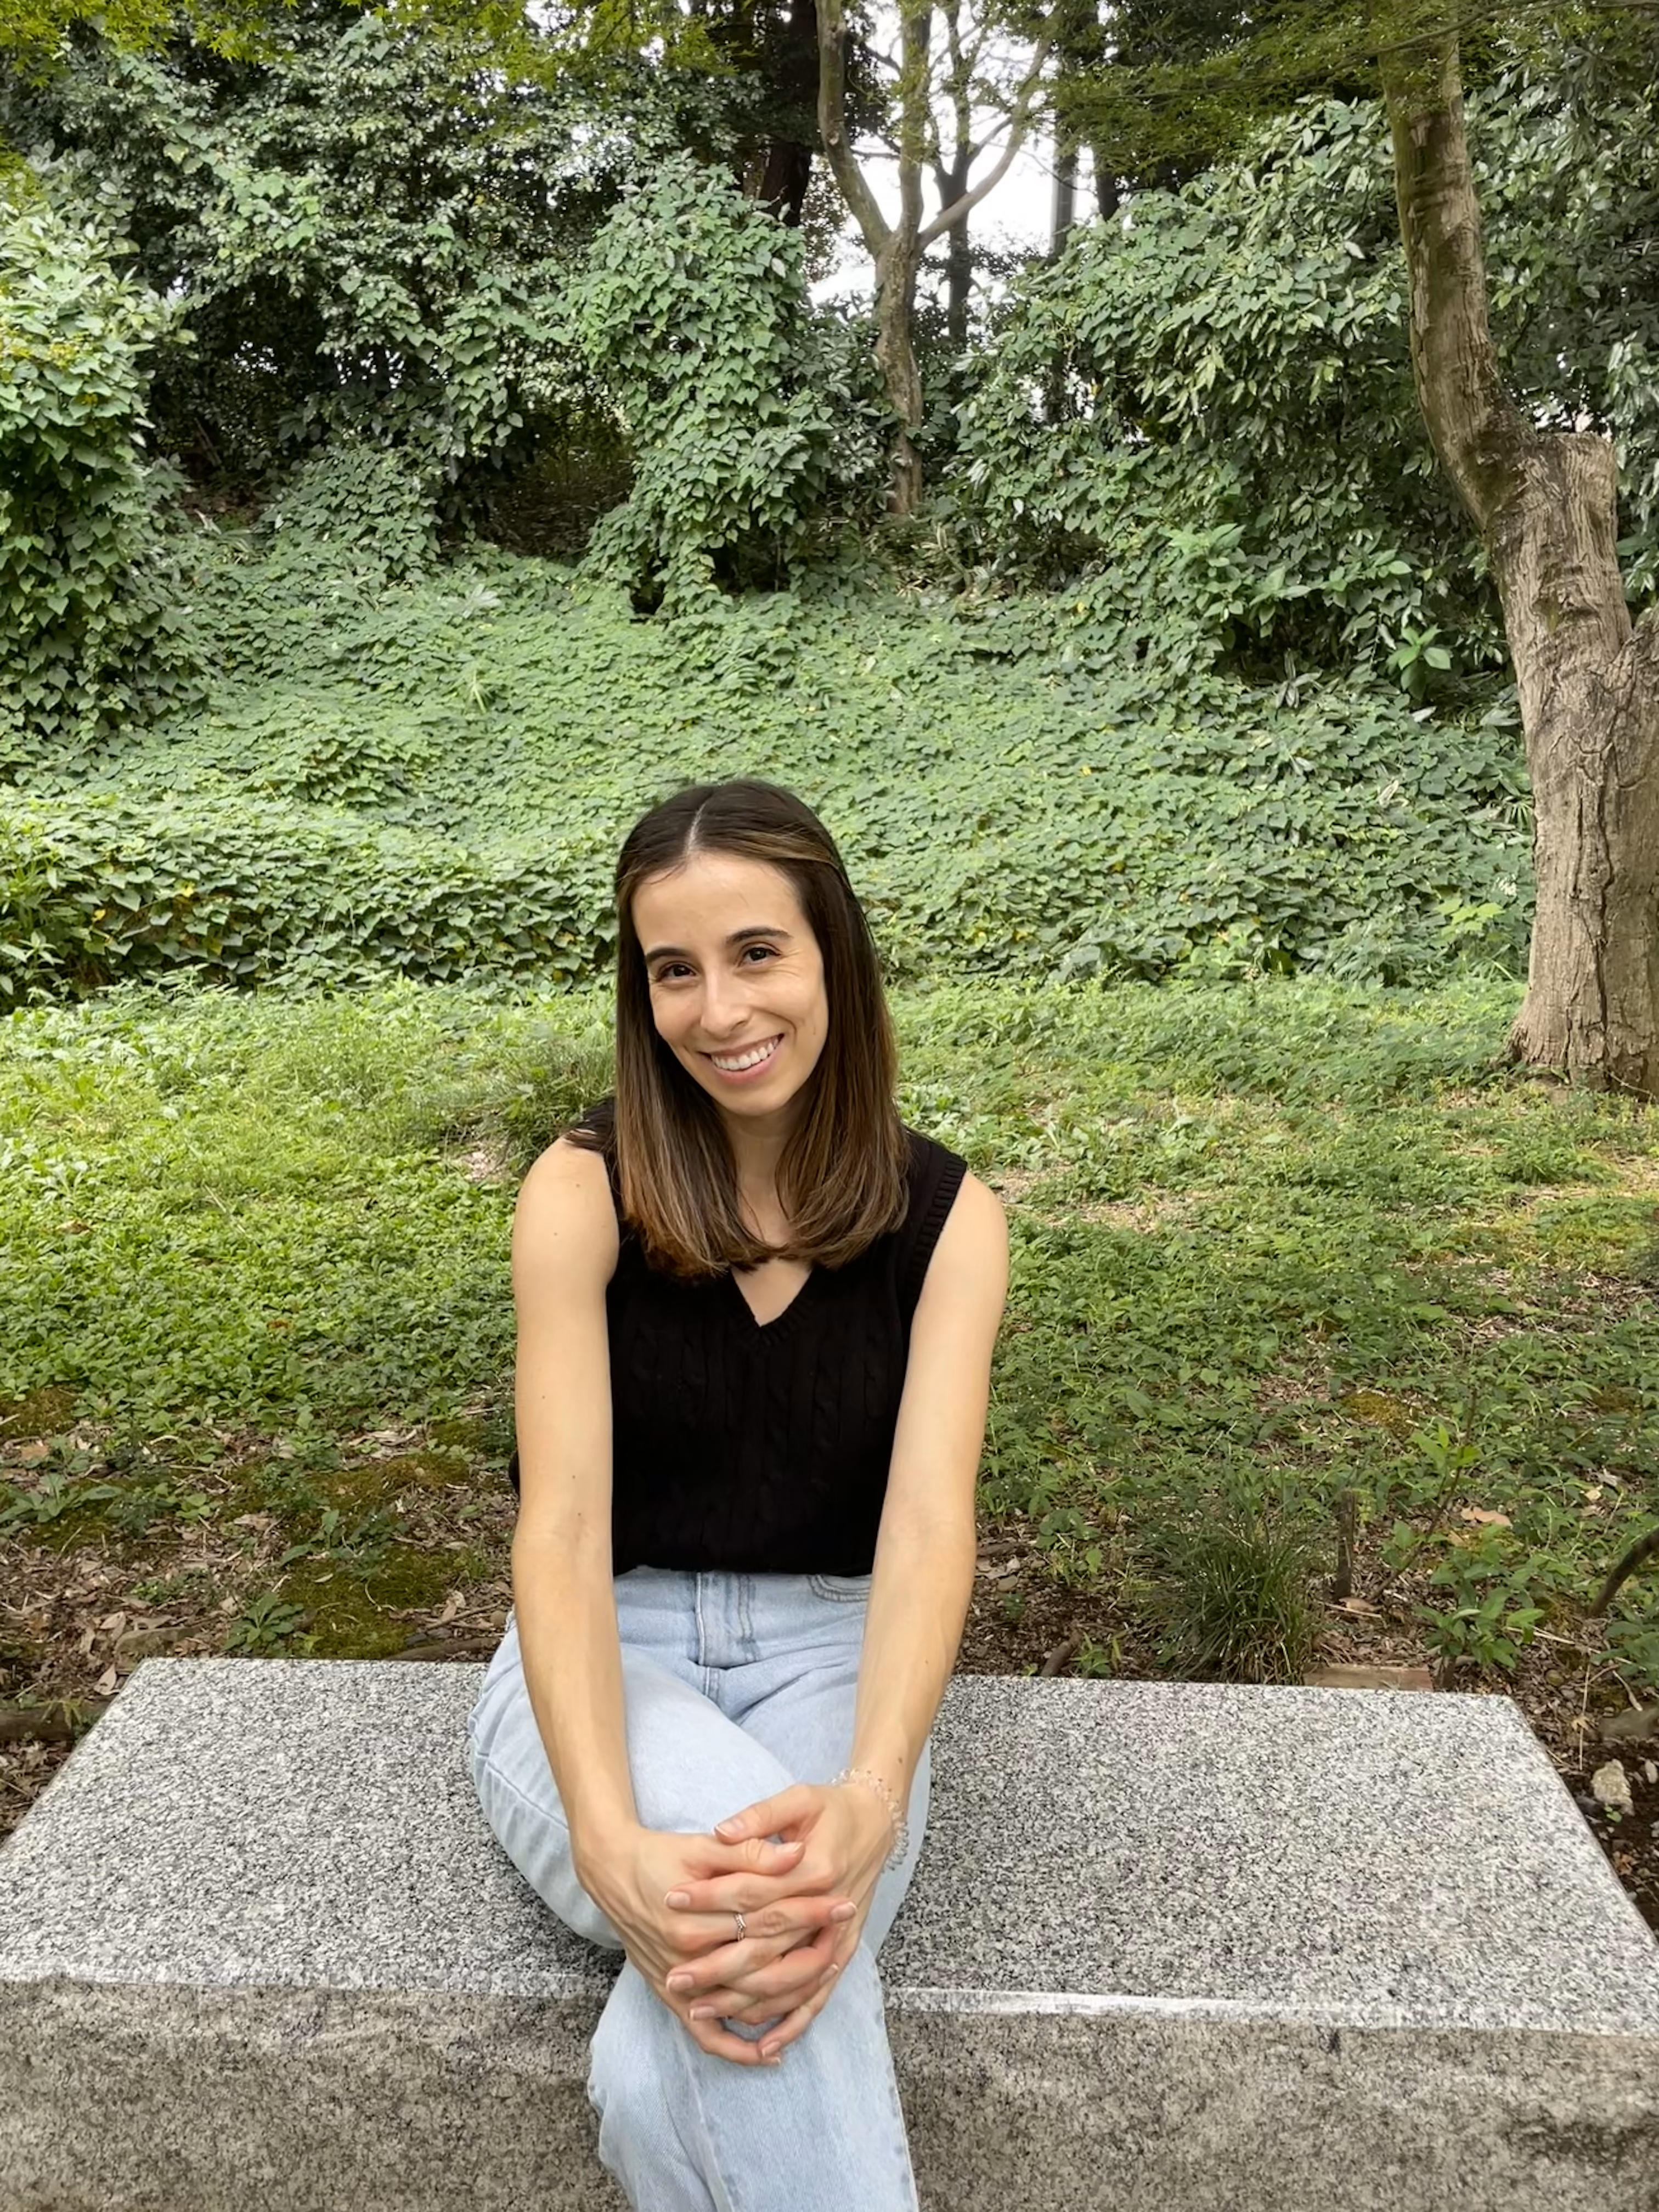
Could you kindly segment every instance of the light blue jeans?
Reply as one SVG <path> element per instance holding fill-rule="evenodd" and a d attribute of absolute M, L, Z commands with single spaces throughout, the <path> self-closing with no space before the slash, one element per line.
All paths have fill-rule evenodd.
<path fill-rule="evenodd" d="M 599 2154 L 638 2212 L 916 2212 L 917 2201 L 885 2027 L 875 1956 L 907 1889 L 923 1836 L 930 1771 L 924 1750 L 908 1809 L 911 1844 L 904 1862 L 881 1876 L 857 1953 L 843 1969 L 828 2003 L 775 2067 L 743 2067 L 703 2051 L 629 1961 L 624 1963 L 592 2040 L 588 2097 L 600 2116 Z M 720 1819 L 797 1781 L 825 1782 L 848 1761 L 870 1577 L 696 1572 L 639 1567 L 616 1579 L 630 1773 L 640 1820 L 659 1830 L 705 1833 Z M 562 1922 L 592 1942 L 618 1950 L 620 1936 L 575 1880 L 566 1820 L 525 1686 L 515 1621 L 511 1615 L 467 1723 L 469 1764 L 486 1820 L 514 1863 Z"/>

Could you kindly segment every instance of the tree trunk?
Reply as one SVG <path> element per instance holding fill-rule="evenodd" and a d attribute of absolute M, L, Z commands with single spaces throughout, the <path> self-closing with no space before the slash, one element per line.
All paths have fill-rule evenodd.
<path fill-rule="evenodd" d="M 806 133 L 815 115 L 819 63 L 819 31 L 816 0 L 795 0 L 781 18 L 768 54 L 769 90 L 775 103 L 801 116 L 802 136 L 777 136 L 767 141 L 758 195 L 760 202 L 789 227 L 799 228 L 811 174 L 813 147 Z"/>
<path fill-rule="evenodd" d="M 874 354 L 897 425 L 892 447 L 889 508 L 896 516 L 914 514 L 921 504 L 923 488 L 921 459 L 914 439 L 923 416 L 921 384 L 912 338 L 914 300 L 919 258 L 914 234 L 901 230 L 891 234 L 886 250 L 877 259 L 875 316 L 877 333 Z"/>
<path fill-rule="evenodd" d="M 968 349 L 972 284 L 972 257 L 969 215 L 965 212 L 946 232 L 946 303 L 947 334 L 953 350 L 959 355 Z M 970 161 L 961 152 L 949 167 L 941 166 L 936 170 L 935 181 L 942 209 L 960 202 L 968 189 Z"/>
<path fill-rule="evenodd" d="M 779 138 L 767 141 L 764 162 L 757 193 L 759 203 L 788 228 L 799 228 L 811 175 L 812 149 L 791 140 Z"/>
<path fill-rule="evenodd" d="M 1076 216 L 1076 187 L 1079 161 L 1077 144 L 1065 137 L 1057 136 L 1055 144 L 1050 251 L 1051 258 L 1057 259 L 1064 252 L 1070 230 L 1074 227 Z"/>
<path fill-rule="evenodd" d="M 1659 1097 L 1659 630 L 1651 614 L 1632 629 L 1617 564 L 1616 468 L 1608 442 L 1591 434 L 1540 432 L 1507 395 L 1490 337 L 1480 219 L 1465 133 L 1456 37 L 1449 32 L 1385 61 L 1384 83 L 1411 295 L 1411 350 L 1419 401 L 1437 454 L 1485 541 L 1501 602 L 1517 684 L 1534 796 L 1537 902 L 1526 995 L 1509 1043 L 1512 1057 L 1586 1084 Z"/>

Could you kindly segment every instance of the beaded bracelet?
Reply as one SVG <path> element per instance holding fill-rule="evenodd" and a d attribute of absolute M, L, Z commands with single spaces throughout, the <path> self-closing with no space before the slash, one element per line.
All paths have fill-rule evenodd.
<path fill-rule="evenodd" d="M 895 1839 L 892 1850 L 884 1863 L 884 1869 L 891 1869 L 902 1863 L 908 1850 L 908 1819 L 886 1783 L 872 1771 L 861 1768 L 843 1768 L 833 1779 L 836 1785 L 858 1781 L 872 1790 L 884 1802 L 893 1826 Z"/>

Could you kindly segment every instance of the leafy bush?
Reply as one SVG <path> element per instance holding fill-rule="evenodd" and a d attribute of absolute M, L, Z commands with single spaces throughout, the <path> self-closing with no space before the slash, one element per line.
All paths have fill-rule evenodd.
<path fill-rule="evenodd" d="M 52 154 L 125 201 L 143 279 L 175 305 L 191 343 L 161 354 L 153 405 L 161 440 L 201 472 L 257 484 L 335 437 L 395 449 L 432 497 L 461 507 L 471 480 L 524 459 L 537 438 L 584 403 L 558 332 L 570 269 L 632 161 L 672 140 L 670 103 L 641 82 L 547 86 L 508 79 L 488 40 L 409 25 L 370 8 L 277 12 L 234 65 L 184 36 L 160 53 L 120 53 L 92 34 L 65 52 L 49 80 L 0 90 L 0 119 L 13 142 Z"/>
<path fill-rule="evenodd" d="M 25 770 L 47 754 L 64 764 L 125 720 L 195 696 L 194 666 L 185 623 L 173 603 L 178 586 L 157 510 L 157 471 L 146 470 L 134 441 L 144 419 L 145 356 L 169 319 L 161 302 L 117 272 L 114 244 L 92 219 L 59 208 L 26 170 L 0 173 L 0 781 Z"/>
<path fill-rule="evenodd" d="M 260 515 L 260 533 L 269 542 L 279 538 L 295 568 L 314 576 L 319 568 L 343 568 L 381 579 L 403 580 L 431 568 L 439 551 L 434 521 L 438 489 L 432 473 L 422 473 L 417 457 L 340 434 L 300 462 L 278 487 Z"/>
<path fill-rule="evenodd" d="M 838 446 L 873 479 L 878 439 L 857 453 L 859 421 L 873 431 L 875 409 L 856 381 L 850 356 L 826 342 L 834 321 L 811 314 L 805 294 L 799 235 L 744 198 L 720 174 L 684 157 L 665 162 L 612 213 L 593 242 L 575 298 L 574 339 L 586 368 L 617 407 L 634 446 L 637 471 L 629 498 L 600 521 L 589 551 L 590 565 L 650 599 L 696 590 L 720 571 L 727 580 L 778 580 L 831 497 Z"/>
<path fill-rule="evenodd" d="M 1371 667 L 1420 701 L 1502 658 L 1501 631 L 1477 544 L 1433 459 L 1414 399 L 1408 351 L 1403 264 L 1386 130 L 1376 103 L 1331 101 L 1267 127 L 1247 159 L 1210 168 L 1177 193 L 1139 192 L 1127 217 L 1074 229 L 1065 257 L 1026 277 L 977 386 L 963 403 L 952 496 L 989 551 L 1054 573 L 1089 569 L 1088 592 L 1126 652 L 1176 657 L 1188 665 Z M 1586 54 L 1556 58 L 1535 82 L 1512 68 L 1470 102 L 1497 338 L 1517 397 L 1542 420 L 1605 424 L 1621 449 L 1635 587 L 1650 585 L 1659 556 L 1659 284 L 1648 249 L 1656 196 L 1647 152 L 1659 115 L 1656 83 L 1608 85 Z"/>

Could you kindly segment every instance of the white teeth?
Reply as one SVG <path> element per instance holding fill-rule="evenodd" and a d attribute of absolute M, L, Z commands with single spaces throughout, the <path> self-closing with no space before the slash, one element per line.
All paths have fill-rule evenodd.
<path fill-rule="evenodd" d="M 714 1054 L 709 1055 L 715 1066 L 722 1072 L 732 1073 L 742 1072 L 770 1057 L 781 1042 L 781 1038 L 775 1037 L 740 1055 L 724 1057 Z"/>

